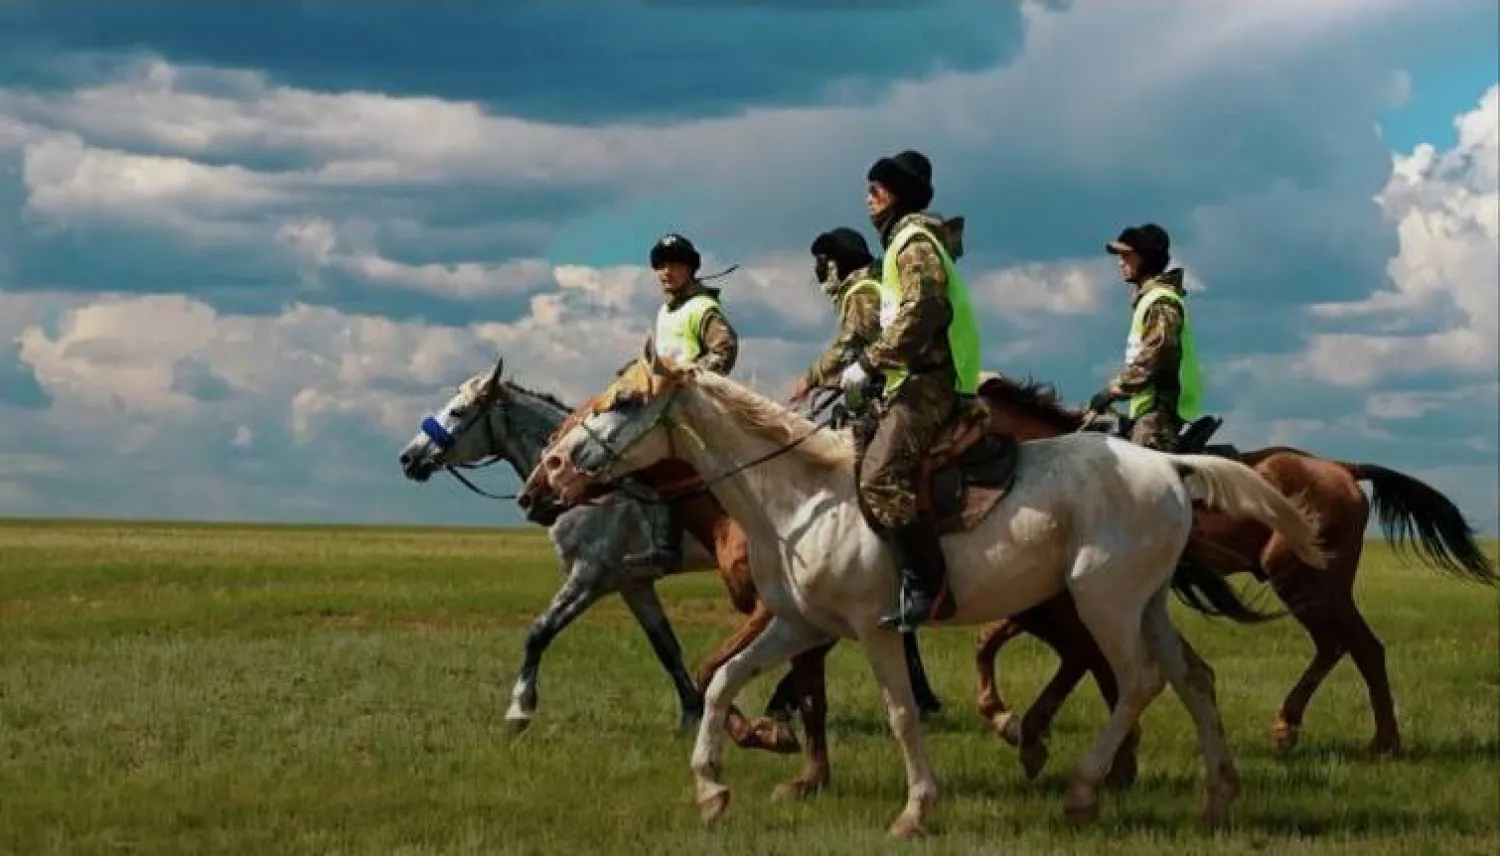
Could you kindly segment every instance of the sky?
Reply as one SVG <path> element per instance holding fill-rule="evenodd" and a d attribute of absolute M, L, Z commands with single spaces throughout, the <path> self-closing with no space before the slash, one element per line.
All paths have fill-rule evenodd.
<path fill-rule="evenodd" d="M 451 480 L 405 482 L 395 460 L 423 416 L 502 354 L 514 381 L 575 401 L 601 389 L 647 334 L 657 299 L 645 262 L 652 241 L 681 230 L 706 253 L 706 267 L 742 266 L 718 284 L 743 346 L 735 377 L 780 396 L 831 335 L 832 310 L 813 282 L 808 246 L 818 231 L 849 225 L 874 240 L 862 209 L 866 169 L 877 157 L 916 147 L 934 161 L 935 211 L 967 218 L 963 268 L 980 317 L 987 369 L 1051 382 L 1081 406 L 1118 364 L 1128 321 L 1128 292 L 1101 246 L 1127 224 L 1163 224 L 1193 288 L 1189 303 L 1212 411 L 1226 418 L 1219 438 L 1248 448 L 1279 444 L 1405 470 L 1449 494 L 1485 533 L 1500 530 L 1500 376 L 1498 6 L 1491 0 L 939 2 L 652 2 L 437 4 L 264 0 L 251 4 L 0 1 L 0 514 L 476 524 L 516 524 L 514 505 L 476 497 Z M 516 486 L 508 470 L 479 474 L 492 492 Z"/>

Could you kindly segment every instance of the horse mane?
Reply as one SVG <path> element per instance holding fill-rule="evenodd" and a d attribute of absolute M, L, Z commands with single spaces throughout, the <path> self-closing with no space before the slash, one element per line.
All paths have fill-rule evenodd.
<path fill-rule="evenodd" d="M 526 387 L 512 380 L 504 380 L 503 384 L 510 389 L 540 400 L 559 409 L 565 413 L 570 413 L 575 409 L 557 398 L 554 394 L 536 390 Z M 489 379 L 489 373 L 481 373 L 467 379 L 459 384 L 459 391 L 471 402 L 477 398 L 479 386 Z"/>
<path fill-rule="evenodd" d="M 693 370 L 693 382 L 740 419 L 751 433 L 779 445 L 797 444 L 787 451 L 821 468 L 830 469 L 853 465 L 854 449 L 851 436 L 847 432 L 828 429 L 786 408 L 767 397 L 726 377 L 710 371 Z"/>
<path fill-rule="evenodd" d="M 506 385 L 519 392 L 541 400 L 557 408 L 565 413 L 571 413 L 575 408 L 563 402 L 553 394 L 528 388 L 513 381 L 505 381 Z"/>
<path fill-rule="evenodd" d="M 1028 376 L 1023 382 L 997 374 L 985 379 L 977 391 L 978 395 L 996 404 L 1014 408 L 1031 417 L 1048 422 L 1064 429 L 1071 430 L 1082 424 L 1083 412 L 1067 406 L 1053 384 L 1035 381 Z"/>

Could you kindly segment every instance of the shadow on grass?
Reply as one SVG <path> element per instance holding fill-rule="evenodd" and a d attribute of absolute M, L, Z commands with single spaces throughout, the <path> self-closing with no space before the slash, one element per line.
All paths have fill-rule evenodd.
<path fill-rule="evenodd" d="M 1267 744 L 1253 744 L 1237 754 L 1242 758 L 1260 761 L 1269 760 L 1288 765 L 1303 763 L 1330 762 L 1385 764 L 1500 762 L 1500 738 L 1468 735 L 1459 737 L 1427 742 L 1408 743 L 1394 758 L 1374 758 L 1367 752 L 1367 742 L 1352 740 L 1304 740 L 1284 759 L 1276 755 Z"/>

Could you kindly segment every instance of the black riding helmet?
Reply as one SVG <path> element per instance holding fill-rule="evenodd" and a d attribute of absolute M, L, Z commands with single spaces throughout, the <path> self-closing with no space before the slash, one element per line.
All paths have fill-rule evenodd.
<path fill-rule="evenodd" d="M 1164 228 L 1154 222 L 1125 228 L 1115 240 L 1106 244 L 1105 249 L 1109 254 L 1118 255 L 1128 251 L 1134 251 L 1141 257 L 1140 273 L 1145 276 L 1155 276 L 1164 272 L 1170 260 L 1170 236 Z"/>
<path fill-rule="evenodd" d="M 696 274 L 701 264 L 701 257 L 695 246 L 685 237 L 677 233 L 669 233 L 657 241 L 651 248 L 649 258 L 652 269 L 658 270 L 668 263 L 675 262 L 686 264 L 692 273 Z"/>
<path fill-rule="evenodd" d="M 865 240 L 857 231 L 846 227 L 840 227 L 818 235 L 810 247 L 810 252 L 816 257 L 824 257 L 834 262 L 841 276 L 846 275 L 873 262 L 873 257 Z"/>

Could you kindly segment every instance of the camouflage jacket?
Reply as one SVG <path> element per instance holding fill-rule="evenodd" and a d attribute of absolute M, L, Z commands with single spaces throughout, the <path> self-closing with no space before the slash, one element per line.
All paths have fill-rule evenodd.
<path fill-rule="evenodd" d="M 954 313 L 948 299 L 948 278 L 936 246 L 926 236 L 917 236 L 906 243 L 896 257 L 901 297 L 894 318 L 881 332 L 880 338 L 864 352 L 861 362 L 867 371 L 906 367 L 915 374 L 938 371 L 954 372 L 953 360 L 946 333 Z M 951 258 L 956 261 L 962 253 L 962 218 L 946 221 L 930 213 L 918 212 L 899 218 L 881 237 L 885 244 L 910 222 L 919 221 L 942 240 Z"/>
<path fill-rule="evenodd" d="M 732 370 L 736 362 L 738 353 L 738 335 L 720 308 L 707 310 L 697 332 L 703 350 L 695 361 L 696 366 L 727 376 Z M 720 289 L 708 286 L 697 280 L 669 298 L 668 305 L 673 310 L 692 297 L 701 294 L 718 299 Z M 654 352 L 654 326 L 653 333 L 648 333 L 647 342 Z"/>
<path fill-rule="evenodd" d="M 851 288 L 858 282 L 878 280 L 879 270 L 873 264 L 855 270 L 841 280 L 830 295 L 838 316 L 838 328 L 835 338 L 821 356 L 813 362 L 804 375 L 809 386 L 836 386 L 840 374 L 861 351 L 880 337 L 880 299 L 878 289 L 868 286 L 850 295 Z"/>
<path fill-rule="evenodd" d="M 1159 299 L 1151 305 L 1144 317 L 1140 349 L 1135 358 L 1125 365 L 1111 384 L 1121 392 L 1130 396 L 1145 389 L 1155 387 L 1165 392 L 1176 388 L 1176 377 L 1181 359 L 1181 347 L 1180 340 L 1183 322 L 1182 312 L 1174 302 Z M 1185 294 L 1182 269 L 1176 268 L 1147 280 L 1132 290 L 1132 310 L 1147 290 L 1159 285 L 1167 285 L 1180 295 Z M 1171 409 L 1175 413 L 1175 402 L 1161 401 L 1163 405 L 1171 404 Z"/>

